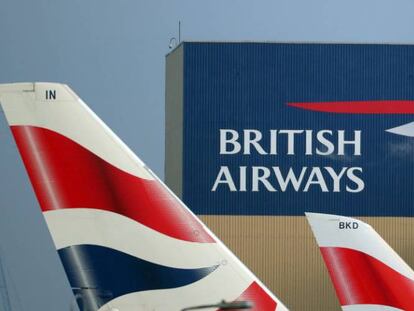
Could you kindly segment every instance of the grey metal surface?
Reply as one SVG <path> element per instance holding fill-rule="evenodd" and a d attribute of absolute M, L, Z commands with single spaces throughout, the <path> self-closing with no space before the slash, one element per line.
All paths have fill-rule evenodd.
<path fill-rule="evenodd" d="M 165 124 L 165 181 L 176 194 L 181 198 L 182 194 L 183 144 L 183 122 L 184 118 L 183 111 L 183 71 L 184 49 L 182 44 L 166 57 L 166 67 L 165 116 L 166 123 Z"/>

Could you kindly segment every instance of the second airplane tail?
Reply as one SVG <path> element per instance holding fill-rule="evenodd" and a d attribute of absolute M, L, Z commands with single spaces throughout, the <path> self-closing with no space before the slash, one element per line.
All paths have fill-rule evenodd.
<path fill-rule="evenodd" d="M 337 294 L 338 298 L 343 310 L 352 311 L 392 311 L 403 310 L 410 311 L 414 310 L 414 272 L 371 226 L 357 219 L 334 215 L 310 213 L 305 213 L 314 234 Z"/>

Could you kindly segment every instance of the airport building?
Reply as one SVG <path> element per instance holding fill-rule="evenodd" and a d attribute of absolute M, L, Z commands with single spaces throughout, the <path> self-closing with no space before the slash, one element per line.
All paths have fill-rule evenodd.
<path fill-rule="evenodd" d="M 166 56 L 166 150 L 165 173 L 166 183 L 291 310 L 340 310 L 339 304 L 316 243 L 304 215 L 306 211 L 359 217 L 372 225 L 409 265 L 414 266 L 414 193 L 414 46 L 381 44 L 333 44 L 228 42 L 183 42 Z"/>

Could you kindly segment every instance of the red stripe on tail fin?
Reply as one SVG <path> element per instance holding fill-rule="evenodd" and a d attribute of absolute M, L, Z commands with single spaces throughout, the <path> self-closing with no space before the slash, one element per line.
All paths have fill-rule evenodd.
<path fill-rule="evenodd" d="M 12 131 L 40 204 L 43 211 L 68 208 L 90 208 L 106 210 L 121 214 L 134 220 L 159 232 L 178 239 L 195 242 L 215 242 L 197 220 L 156 180 L 142 179 L 120 170 L 70 139 L 53 131 L 42 128 L 30 126 L 11 126 Z"/>
<path fill-rule="evenodd" d="M 338 296 L 341 305 L 368 304 L 389 306 L 409 311 L 414 310 L 414 281 L 408 278 L 371 256 L 355 250 L 337 247 L 321 247 L 320 249 L 330 275 Z"/>
<path fill-rule="evenodd" d="M 253 308 L 248 309 L 254 311 L 272 311 L 276 310 L 277 305 L 276 301 L 269 296 L 257 282 L 253 282 L 240 296 L 236 301 L 247 301 L 253 303 Z M 221 311 L 222 309 L 217 310 Z"/>

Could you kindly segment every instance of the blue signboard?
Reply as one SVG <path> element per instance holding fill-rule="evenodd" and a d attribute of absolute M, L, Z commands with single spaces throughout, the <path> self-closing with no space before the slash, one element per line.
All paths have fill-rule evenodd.
<path fill-rule="evenodd" d="M 183 199 L 197 214 L 232 215 L 302 215 L 306 211 L 365 216 L 414 216 L 414 208 L 414 46 L 390 45 L 331 44 L 223 43 L 184 43 Z"/>

